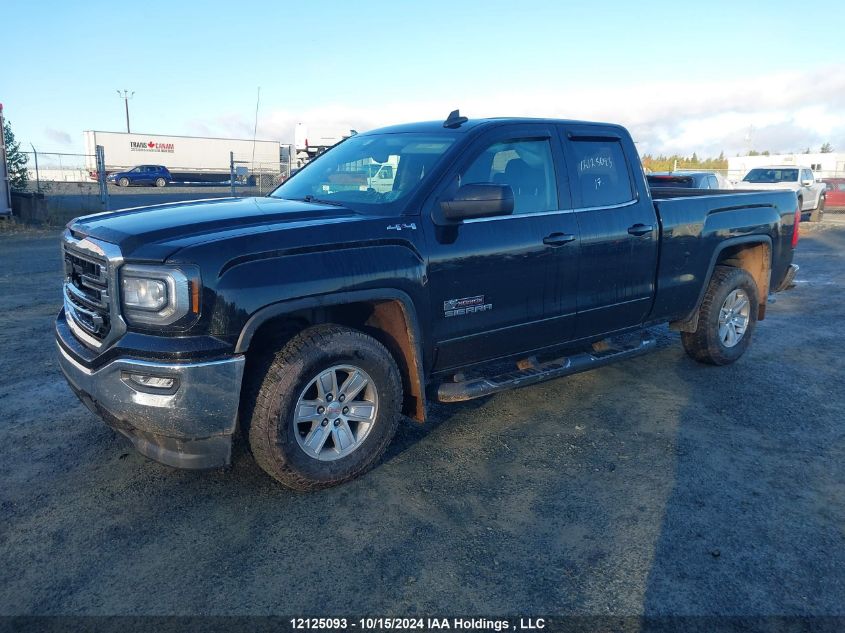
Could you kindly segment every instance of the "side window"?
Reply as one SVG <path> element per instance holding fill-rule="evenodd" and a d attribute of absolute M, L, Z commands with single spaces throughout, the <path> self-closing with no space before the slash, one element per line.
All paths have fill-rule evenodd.
<path fill-rule="evenodd" d="M 813 179 L 812 174 L 812 172 L 808 170 L 802 170 L 802 174 L 801 179 L 804 180 L 811 180 Z"/>
<path fill-rule="evenodd" d="M 581 207 L 596 207 L 607 206 L 629 202 L 635 198 L 628 172 L 626 160 L 620 143 L 615 140 L 576 140 L 570 141 L 575 160 L 576 181 L 581 193 Z"/>
<path fill-rule="evenodd" d="M 710 175 L 712 176 L 708 176 L 709 188 L 714 189 L 719 189 L 719 184 L 717 179 L 716 176 Z"/>
<path fill-rule="evenodd" d="M 558 210 L 557 189 L 551 147 L 548 139 L 527 139 L 498 142 L 487 147 L 459 176 L 459 185 L 479 183 L 490 183 L 510 185 L 514 194 L 514 214 L 527 214 L 554 210 Z"/>

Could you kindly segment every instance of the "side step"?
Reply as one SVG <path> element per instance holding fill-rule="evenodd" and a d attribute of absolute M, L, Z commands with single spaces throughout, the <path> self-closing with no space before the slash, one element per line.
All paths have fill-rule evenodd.
<path fill-rule="evenodd" d="M 507 390 L 534 384 L 600 367 L 623 359 L 641 355 L 655 347 L 657 341 L 653 338 L 643 338 L 637 343 L 630 343 L 626 345 L 606 345 L 594 346 L 592 351 L 587 351 L 541 363 L 532 362 L 520 363 L 521 369 L 493 376 L 472 378 L 457 382 L 444 382 L 437 387 L 436 398 L 438 402 L 449 403 L 469 400 Z"/>

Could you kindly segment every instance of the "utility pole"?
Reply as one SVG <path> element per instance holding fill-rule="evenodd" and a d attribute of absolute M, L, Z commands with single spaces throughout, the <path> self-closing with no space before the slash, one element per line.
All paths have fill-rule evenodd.
<path fill-rule="evenodd" d="M 127 133 L 131 132 L 130 131 L 129 113 L 128 106 L 128 100 L 134 96 L 134 91 L 129 92 L 128 88 L 123 90 L 117 90 L 119 97 L 123 99 L 125 104 L 126 128 Z"/>

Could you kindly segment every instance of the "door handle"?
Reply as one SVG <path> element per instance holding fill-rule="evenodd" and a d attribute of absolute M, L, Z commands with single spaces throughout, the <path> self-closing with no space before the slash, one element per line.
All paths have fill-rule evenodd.
<path fill-rule="evenodd" d="M 572 234 L 568 234 L 559 232 L 555 232 L 543 238 L 543 244 L 555 247 L 564 245 L 575 240 L 576 236 Z"/>
<path fill-rule="evenodd" d="M 641 223 L 637 223 L 627 229 L 628 233 L 635 236 L 642 236 L 651 233 L 654 229 L 654 225 L 646 225 Z"/>

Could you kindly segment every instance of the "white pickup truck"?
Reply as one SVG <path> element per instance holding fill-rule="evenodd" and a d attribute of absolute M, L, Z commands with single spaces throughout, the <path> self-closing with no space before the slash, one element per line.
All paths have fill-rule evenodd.
<path fill-rule="evenodd" d="M 776 165 L 753 168 L 749 171 L 742 180 L 734 186 L 738 189 L 752 189 L 756 190 L 783 189 L 795 191 L 802 212 L 810 212 L 810 221 L 816 222 L 822 219 L 824 210 L 826 185 L 817 181 L 811 169 L 803 166 L 789 165 Z"/>

